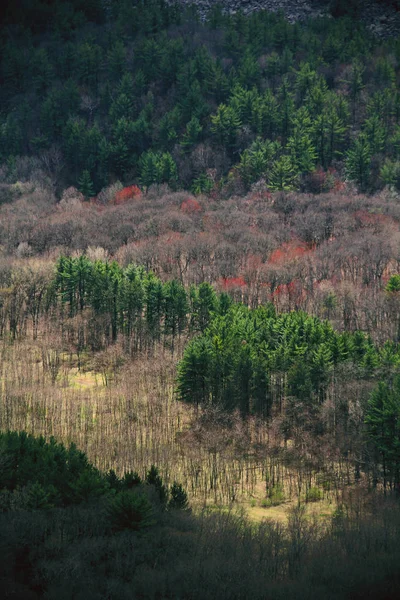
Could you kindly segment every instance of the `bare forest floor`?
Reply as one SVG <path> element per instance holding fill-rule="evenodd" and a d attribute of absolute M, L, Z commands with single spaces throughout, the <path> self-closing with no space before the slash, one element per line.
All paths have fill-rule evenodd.
<path fill-rule="evenodd" d="M 35 435 L 52 436 L 66 444 L 75 443 L 97 467 L 105 471 L 113 469 L 120 475 L 129 470 L 138 471 L 142 477 L 151 464 L 157 464 L 166 482 L 179 481 L 187 490 L 193 507 L 243 508 L 253 522 L 268 519 L 285 521 L 291 508 L 307 498 L 307 489 L 318 489 L 318 497 L 308 503 L 307 513 L 311 519 L 318 515 L 323 518 L 332 514 L 343 497 L 343 476 L 339 464 L 337 481 L 331 486 L 321 485 L 321 475 L 315 468 L 286 465 L 282 457 L 276 454 L 282 442 L 276 441 L 272 424 L 250 419 L 245 424 L 238 415 L 234 431 L 202 423 L 202 412 L 177 400 L 174 394 L 176 364 L 183 350 L 179 347 L 173 356 L 169 349 L 157 348 L 153 356 L 143 355 L 129 362 L 117 345 L 104 352 L 92 355 L 61 352 L 51 332 L 43 330 L 36 341 L 25 339 L 9 343 L 3 339 L 1 347 L 0 400 L 0 430 L 24 430 Z"/>

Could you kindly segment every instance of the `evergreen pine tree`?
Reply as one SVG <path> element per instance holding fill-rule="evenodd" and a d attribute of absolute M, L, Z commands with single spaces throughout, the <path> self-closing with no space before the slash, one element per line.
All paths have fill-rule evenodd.
<path fill-rule="evenodd" d="M 386 138 L 386 132 L 379 115 L 376 114 L 369 117 L 364 124 L 363 130 L 365 133 L 369 143 L 370 149 L 372 154 L 380 153 L 384 149 Z"/>
<path fill-rule="evenodd" d="M 181 484 L 174 482 L 170 489 L 170 499 L 168 503 L 168 509 L 187 510 L 188 508 L 188 502 L 187 495 Z"/>
<path fill-rule="evenodd" d="M 86 197 L 84 198 L 89 198 L 94 196 L 94 189 L 93 184 L 90 173 L 88 170 L 84 170 L 81 175 L 81 176 L 78 181 L 78 188 L 81 193 Z"/>
<path fill-rule="evenodd" d="M 269 174 L 269 186 L 272 191 L 290 191 L 295 189 L 296 181 L 298 174 L 298 172 L 291 157 L 287 155 L 283 155 L 277 160 L 273 164 Z"/>
<path fill-rule="evenodd" d="M 365 422 L 368 428 L 368 434 L 376 450 L 380 457 L 383 473 L 384 488 L 386 491 L 387 484 L 393 485 L 393 483 L 400 481 L 400 377 L 398 374 L 391 385 L 385 382 L 380 382 L 378 386 L 371 395 L 369 400 Z"/>
<path fill-rule="evenodd" d="M 202 132 L 203 128 L 200 123 L 199 119 L 197 117 L 193 117 L 188 123 L 184 134 L 181 141 L 181 145 L 185 151 L 189 150 L 198 142 Z"/>
<path fill-rule="evenodd" d="M 366 191 L 369 181 L 371 170 L 371 149 L 365 134 L 360 134 L 354 143 L 352 147 L 347 153 L 346 166 L 346 170 L 348 177 L 358 183 L 361 191 Z"/>
<path fill-rule="evenodd" d="M 149 470 L 146 475 L 146 484 L 154 486 L 159 498 L 161 505 L 166 505 L 168 498 L 168 492 L 167 488 L 164 484 L 160 475 L 159 474 L 159 469 L 152 464 Z"/>
<path fill-rule="evenodd" d="M 312 171 L 314 167 L 316 158 L 316 153 L 315 148 L 309 135 L 296 128 L 291 137 L 288 138 L 287 149 L 289 151 L 293 164 L 298 172 L 303 174 Z"/>
<path fill-rule="evenodd" d="M 215 137 L 218 143 L 231 149 L 235 145 L 238 132 L 241 125 L 241 121 L 240 118 L 232 107 L 222 104 L 218 107 L 216 115 L 211 116 L 211 130 Z"/>

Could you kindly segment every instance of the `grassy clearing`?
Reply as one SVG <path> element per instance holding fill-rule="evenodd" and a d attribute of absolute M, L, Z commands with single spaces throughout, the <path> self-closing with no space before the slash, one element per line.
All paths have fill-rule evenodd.
<path fill-rule="evenodd" d="M 265 507 L 259 506 L 243 505 L 250 520 L 256 522 L 260 522 L 266 519 L 270 519 L 281 522 L 287 522 L 288 514 L 297 504 L 297 500 L 293 499 L 278 506 Z M 321 520 L 325 520 L 332 516 L 337 507 L 336 502 L 329 500 L 321 500 L 323 501 L 312 503 L 306 503 L 306 515 L 310 518 L 317 518 Z"/>
<path fill-rule="evenodd" d="M 105 386 L 103 379 L 100 373 L 93 371 L 82 372 L 77 368 L 73 368 L 69 370 L 67 377 L 67 386 L 73 388 L 82 390 L 95 388 L 99 391 L 104 390 Z"/>

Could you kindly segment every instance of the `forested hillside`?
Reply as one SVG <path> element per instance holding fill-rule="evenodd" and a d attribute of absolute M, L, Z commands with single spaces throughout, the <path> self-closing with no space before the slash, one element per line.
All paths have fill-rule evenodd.
<path fill-rule="evenodd" d="M 400 250 L 400 38 L 396 36 L 396 8 L 374 28 L 370 17 L 386 3 L 280 1 L 282 11 L 262 11 L 262 2 L 175 2 L 160 0 L 19 0 L 1 8 L 0 43 L 0 525 L 0 586 L 7 598 L 59 600 L 215 600 L 343 600 L 396 600 L 400 582 Z"/>
<path fill-rule="evenodd" d="M 157 182 L 201 192 L 229 183 L 235 191 L 244 191 L 263 177 L 269 190 L 314 190 L 313 181 L 320 169 L 330 172 L 331 180 L 353 179 L 361 191 L 371 191 L 399 183 L 399 96 L 396 84 L 400 54 L 398 39 L 379 41 L 355 20 L 320 18 L 290 25 L 281 14 L 260 11 L 245 17 L 239 12 L 231 16 L 222 13 L 217 4 L 208 14 L 208 21 L 200 22 L 193 11 L 157 0 L 142 2 L 32 4 L 16 16 L 12 9 L 1 31 L 1 119 L 0 152 L 3 181 L 13 183 L 20 178 L 28 179 L 40 169 L 58 188 L 76 185 L 86 197 L 92 197 L 111 182 L 138 183 L 145 189 Z"/>

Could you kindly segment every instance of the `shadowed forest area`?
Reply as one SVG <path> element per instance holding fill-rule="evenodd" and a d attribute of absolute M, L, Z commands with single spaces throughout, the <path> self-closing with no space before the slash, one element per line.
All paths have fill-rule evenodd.
<path fill-rule="evenodd" d="M 400 42 L 396 37 L 376 38 L 355 18 L 354 3 L 331 2 L 331 16 L 290 24 L 281 13 L 227 14 L 216 5 L 203 20 L 194 9 L 160 1 L 23 1 L 3 12 L 0 35 L 0 586 L 10 599 L 305 599 L 396 599 L 400 583 L 400 231 Z"/>

